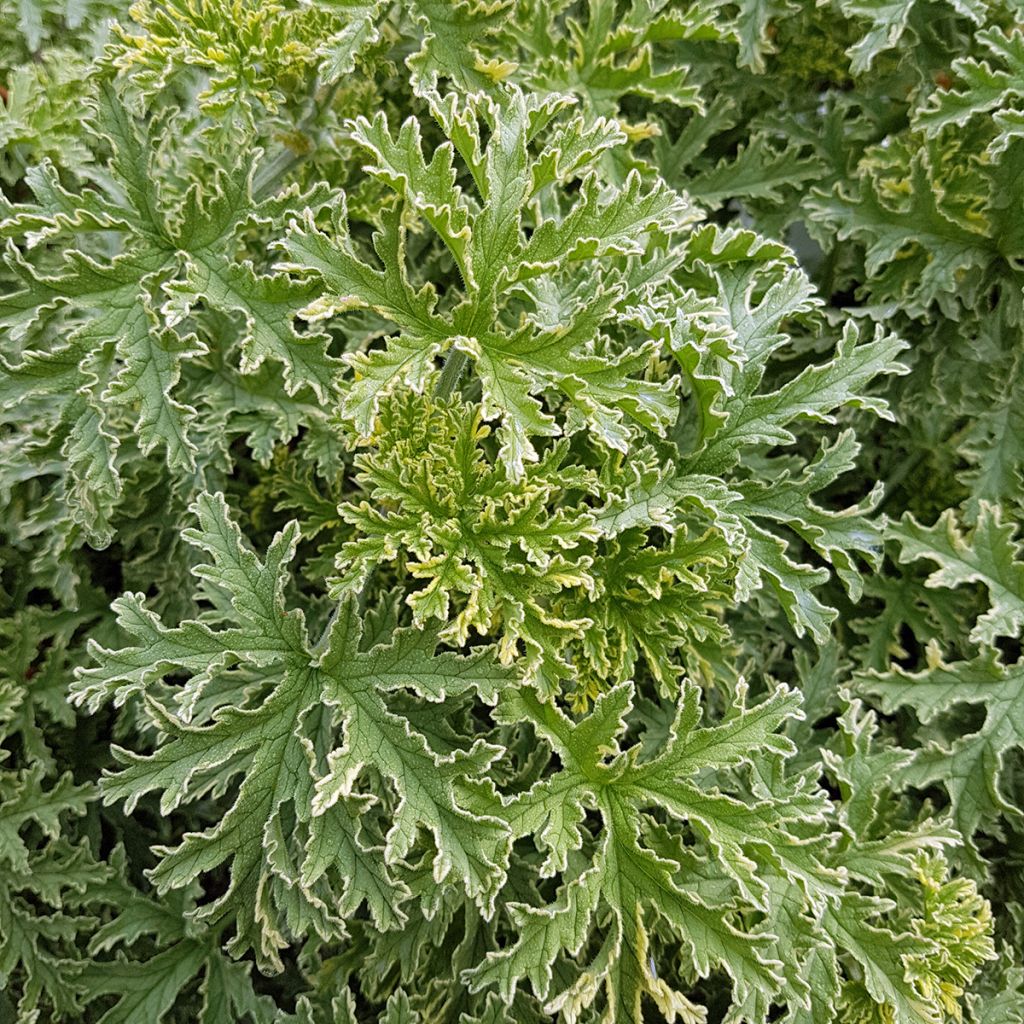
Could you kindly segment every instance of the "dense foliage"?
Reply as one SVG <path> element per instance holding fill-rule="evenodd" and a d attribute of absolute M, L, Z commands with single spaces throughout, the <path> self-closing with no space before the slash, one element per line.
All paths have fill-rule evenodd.
<path fill-rule="evenodd" d="M 142 0 L 0 0 L 0 503 L 0 1022 L 384 1024 L 742 1024 L 1021 1024 L 1024 1020 L 1024 548 L 1024 13 L 1007 0 Z"/>

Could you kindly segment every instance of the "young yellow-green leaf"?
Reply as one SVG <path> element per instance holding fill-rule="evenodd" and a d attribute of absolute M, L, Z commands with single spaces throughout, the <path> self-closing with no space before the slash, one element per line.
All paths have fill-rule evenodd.
<path fill-rule="evenodd" d="M 365 498 L 342 506 L 341 515 L 356 533 L 341 549 L 337 563 L 343 574 L 334 586 L 338 593 L 356 593 L 379 564 L 402 564 L 406 576 L 423 585 L 406 597 L 417 625 L 436 620 L 447 623 L 441 636 L 461 646 L 472 633 L 499 633 L 503 662 L 525 652 L 522 669 L 529 679 L 544 679 L 547 686 L 571 671 L 563 648 L 591 625 L 585 613 L 573 618 L 560 604 L 558 595 L 570 588 L 592 589 L 591 558 L 582 548 L 598 535 L 588 510 L 568 503 L 572 493 L 585 494 L 595 486 L 590 474 L 564 465 L 567 451 L 565 443 L 553 446 L 541 461 L 528 467 L 522 480 L 513 480 L 502 463 L 488 460 L 484 447 L 491 432 L 476 407 L 417 396 L 402 402 L 391 398 L 382 405 L 373 449 L 356 456 L 357 480 Z"/>

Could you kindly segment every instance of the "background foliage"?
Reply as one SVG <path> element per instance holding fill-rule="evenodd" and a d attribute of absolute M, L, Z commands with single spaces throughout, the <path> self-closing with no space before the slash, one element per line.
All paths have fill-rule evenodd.
<path fill-rule="evenodd" d="M 0 0 L 0 338 L 0 1021 L 505 1024 L 655 1021 L 812 1024 L 1020 1024 L 1024 1019 L 1024 562 L 1019 527 L 1024 500 L 1024 14 L 1012 0 L 574 0 L 139 0 Z"/>

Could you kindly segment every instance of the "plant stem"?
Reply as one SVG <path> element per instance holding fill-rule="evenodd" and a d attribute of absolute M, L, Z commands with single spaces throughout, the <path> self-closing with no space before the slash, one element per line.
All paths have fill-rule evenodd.
<path fill-rule="evenodd" d="M 468 357 L 464 351 L 453 348 L 449 352 L 435 390 L 435 398 L 446 398 L 452 394 L 466 366 Z"/>

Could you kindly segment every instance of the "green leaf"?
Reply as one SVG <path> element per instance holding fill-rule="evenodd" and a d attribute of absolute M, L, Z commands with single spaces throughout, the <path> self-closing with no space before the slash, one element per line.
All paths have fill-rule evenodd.
<path fill-rule="evenodd" d="M 386 9 L 388 0 L 331 0 L 329 7 L 332 13 L 341 19 L 343 24 L 335 33 L 320 43 L 317 53 L 322 59 L 318 72 L 326 84 L 333 84 L 353 72 L 361 53 L 379 40 L 380 32 L 377 22 Z"/>
<path fill-rule="evenodd" d="M 813 159 L 809 159 L 794 147 L 779 149 L 773 146 L 766 135 L 754 135 L 747 146 L 739 150 L 733 158 L 723 158 L 714 166 L 687 177 L 678 175 L 678 166 L 668 163 L 670 151 L 666 152 L 660 161 L 668 179 L 699 203 L 715 208 L 731 200 L 752 199 L 779 203 L 785 194 L 820 176 L 822 168 Z"/>
<path fill-rule="evenodd" d="M 860 178 L 856 191 L 837 186 L 831 194 L 814 193 L 808 207 L 814 220 L 827 226 L 840 240 L 853 239 L 864 246 L 865 269 L 868 276 L 877 279 L 876 286 L 881 293 L 904 301 L 909 313 L 923 313 L 932 303 L 955 294 L 967 271 L 987 267 L 994 255 L 994 245 L 972 220 L 955 216 L 937 202 L 943 191 L 933 182 L 932 157 L 927 148 L 919 148 L 910 159 L 894 202 L 867 168 Z"/>
<path fill-rule="evenodd" d="M 779 965 L 765 956 L 771 937 L 746 933 L 735 926 L 726 908 L 710 906 L 675 880 L 676 865 L 642 843 L 646 808 L 660 808 L 674 820 L 689 823 L 699 842 L 738 886 L 741 904 L 767 907 L 768 894 L 748 853 L 755 850 L 802 884 L 830 886 L 829 873 L 816 861 L 813 847 L 787 832 L 786 821 L 799 819 L 811 824 L 825 808 L 814 792 L 780 782 L 780 791 L 752 803 L 695 785 L 693 779 L 705 772 L 724 780 L 726 771 L 755 759 L 765 763 L 791 755 L 793 747 L 775 730 L 796 711 L 796 696 L 781 688 L 759 705 L 747 708 L 740 702 L 720 724 L 701 727 L 697 688 L 687 685 L 667 743 L 654 759 L 639 761 L 636 748 L 622 749 L 618 736 L 632 704 L 632 685 L 622 684 L 600 696 L 589 716 L 574 725 L 564 714 L 525 689 L 503 695 L 497 713 L 501 721 L 529 720 L 559 755 L 561 770 L 505 804 L 505 813 L 517 834 L 531 834 L 547 817 L 546 807 L 571 800 L 580 823 L 585 805 L 597 809 L 602 825 L 596 846 L 582 871 L 564 885 L 555 903 L 538 908 L 513 904 L 516 940 L 464 975 L 473 990 L 494 983 L 507 1002 L 518 979 L 527 977 L 540 998 L 548 998 L 559 953 L 577 954 L 592 928 L 601 928 L 602 906 L 612 920 L 592 967 L 547 1004 L 550 1013 L 571 1005 L 578 1011 L 595 1000 L 603 977 L 606 998 L 605 1021 L 640 1021 L 641 996 L 646 993 L 660 1005 L 693 1014 L 701 1012 L 663 981 L 648 962 L 651 931 L 645 908 L 656 908 L 669 927 L 672 940 L 681 942 L 687 967 L 703 977 L 715 966 L 731 974 L 735 1004 L 746 1008 L 751 1020 L 764 1021 L 780 982 Z M 543 829 L 540 842 L 580 845 L 584 835 L 575 824 L 567 830 Z"/>
<path fill-rule="evenodd" d="M 492 81 L 479 46 L 505 19 L 511 0 L 411 0 L 409 11 L 420 35 L 420 48 L 406 60 L 414 86 L 421 95 L 431 95 L 437 93 L 439 78 L 449 79 L 462 90 L 473 90 L 490 85 Z"/>
<path fill-rule="evenodd" d="M 381 119 L 355 124 L 355 139 L 369 148 L 376 162 L 370 172 L 399 193 L 400 203 L 383 209 L 374 245 L 382 267 L 371 266 L 355 249 L 343 204 L 335 208 L 334 241 L 307 220 L 304 227 L 293 225 L 281 246 L 290 258 L 284 269 L 315 272 L 330 291 L 305 311 L 309 318 L 366 307 L 398 327 L 384 349 L 347 356 L 357 374 L 343 406 L 362 435 L 371 433 L 381 400 L 405 382 L 420 391 L 437 355 L 448 350 L 450 359 L 472 358 L 480 378 L 485 418 L 501 418 L 502 459 L 517 477 L 539 456 L 530 436 L 552 436 L 565 431 L 539 398 L 550 390 L 559 394 L 575 430 L 583 424 L 605 444 L 623 451 L 636 428 L 663 430 L 669 414 L 666 385 L 637 379 L 650 358 L 642 344 L 616 349 L 601 332 L 614 324 L 625 289 L 609 258 L 646 252 L 651 231 L 677 231 L 691 216 L 684 202 L 660 184 L 645 190 L 635 174 L 620 188 L 607 189 L 589 169 L 576 198 L 562 214 L 564 190 L 530 207 L 533 181 L 550 179 L 549 170 L 534 171 L 530 143 L 570 100 L 557 96 L 540 102 L 508 88 L 500 101 L 474 97 L 462 108 L 454 97 L 433 109 L 452 143 L 439 148 L 428 165 L 422 155 L 419 126 L 408 121 L 393 138 Z M 439 313 L 434 283 L 413 284 L 407 262 L 407 219 L 415 211 L 435 229 L 461 271 L 461 287 L 445 301 L 451 312 Z M 456 186 L 452 146 L 469 161 L 477 196 L 471 197 Z M 597 154 L 582 146 L 573 160 L 576 175 L 586 170 L 581 161 Z M 549 324 L 542 318 L 545 304 L 560 310 L 558 320 Z M 481 122 L 492 132 L 486 145 L 481 144 Z M 546 168 L 552 157 L 540 155 Z"/>
<path fill-rule="evenodd" d="M 15 207 L 5 229 L 12 234 L 26 232 L 30 249 L 42 239 L 77 236 L 65 246 L 64 260 L 53 277 L 37 272 L 20 253 L 10 259 L 21 286 L 0 299 L 0 322 L 29 344 L 20 365 L 0 361 L 0 402 L 9 409 L 36 396 L 60 392 L 52 435 L 63 442 L 73 516 L 101 547 L 111 540 L 111 517 L 124 496 L 117 419 L 129 416 L 143 454 L 163 447 L 170 470 L 182 475 L 194 472 L 198 450 L 196 408 L 180 398 L 182 362 L 207 356 L 210 347 L 192 332 L 179 335 L 175 329 L 199 303 L 241 318 L 245 326 L 238 341 L 242 373 L 253 373 L 270 357 L 285 367 L 283 392 L 289 396 L 307 388 L 323 403 L 333 395 L 337 363 L 327 355 L 325 336 L 315 330 L 296 334 L 293 317 L 311 300 L 308 290 L 284 277 L 257 275 L 251 264 L 231 257 L 235 237 L 250 225 L 276 216 L 274 202 L 254 204 L 247 168 L 217 169 L 205 194 L 194 188 L 179 200 L 151 174 L 150 138 L 134 122 L 111 86 L 102 88 L 94 130 L 113 144 L 107 197 L 86 188 L 78 197 L 63 190 L 48 167 L 28 176 L 38 204 Z M 112 256 L 89 235 L 113 230 L 121 237 Z M 63 325 L 64 342 L 54 343 L 54 324 Z"/>
<path fill-rule="evenodd" d="M 820 644 L 826 643 L 836 614 L 813 591 L 828 580 L 828 570 L 793 558 L 792 541 L 773 532 L 781 526 L 793 532 L 835 570 L 852 595 L 859 596 L 862 584 L 857 558 L 877 567 L 882 539 L 867 517 L 882 494 L 877 490 L 859 504 L 835 512 L 813 503 L 812 496 L 855 468 L 858 448 L 852 433 L 843 431 L 831 445 L 824 441 L 817 456 L 807 462 L 767 454 L 771 449 L 796 445 L 803 423 L 835 425 L 843 409 L 865 408 L 886 419 L 892 416 L 887 401 L 871 394 L 872 383 L 880 377 L 908 372 L 896 358 L 907 343 L 877 327 L 871 340 L 864 340 L 856 324 L 847 322 L 830 361 L 811 364 L 767 393 L 762 384 L 788 339 L 779 329 L 785 318 L 805 317 L 818 305 L 805 274 L 791 266 L 786 250 L 764 243 L 750 233 L 704 229 L 688 243 L 690 277 L 700 288 L 713 288 L 714 300 L 693 302 L 693 292 L 685 293 L 695 317 L 648 315 L 653 330 L 660 331 L 689 381 L 696 437 L 677 431 L 680 442 L 693 451 L 680 462 L 675 494 L 705 493 L 707 479 L 721 482 L 704 504 L 717 526 L 743 551 L 736 596 L 745 601 L 765 586 L 770 587 L 799 635 L 810 634 Z M 754 451 L 769 486 L 742 468 Z"/>
<path fill-rule="evenodd" d="M 163 813 L 225 787 L 234 776 L 244 775 L 230 808 L 215 826 L 190 834 L 174 849 L 162 848 L 151 877 L 160 892 L 182 888 L 227 860 L 232 868 L 228 890 L 193 914 L 200 921 L 235 920 L 234 952 L 253 947 L 262 963 L 274 968 L 288 934 L 311 926 L 326 937 L 343 933 L 343 921 L 331 909 L 338 901 L 327 895 L 336 885 L 350 911 L 365 900 L 380 927 L 399 925 L 408 890 L 389 870 L 412 850 L 421 823 L 431 831 L 437 844 L 435 871 L 439 880 L 453 871 L 485 906 L 502 880 L 508 845 L 507 830 L 495 817 L 471 816 L 458 803 L 461 780 L 485 769 L 497 752 L 482 743 L 440 759 L 401 716 L 388 710 L 381 694 L 408 686 L 431 701 L 479 688 L 491 699 L 507 675 L 485 667 L 489 654 L 432 656 L 434 637 L 414 631 L 398 632 L 391 643 L 364 654 L 359 648 L 360 627 L 352 601 L 343 602 L 321 648 L 309 645 L 301 611 L 287 609 L 283 596 L 286 570 L 298 537 L 294 522 L 276 536 L 263 561 L 245 546 L 221 496 L 202 495 L 193 506 L 200 525 L 185 536 L 211 559 L 194 570 L 198 578 L 231 598 L 230 625 L 215 630 L 196 620 L 169 629 L 142 608 L 140 594 L 121 601 L 121 623 L 139 645 L 116 652 L 93 646 L 98 666 L 82 671 L 73 696 L 96 706 L 104 697 L 122 700 L 131 692 L 153 692 L 153 683 L 172 669 L 194 675 L 191 699 L 209 685 L 210 667 L 236 660 L 261 669 L 270 687 L 256 706 L 222 705 L 205 725 L 186 724 L 150 695 L 147 707 L 168 739 L 148 756 L 117 750 L 123 769 L 107 775 L 102 788 L 106 803 L 123 800 L 129 810 L 149 791 L 160 790 Z M 400 801 L 383 851 L 364 840 L 359 816 L 377 797 L 356 787 L 364 767 L 376 769 L 395 786 Z M 295 825 L 286 833 L 285 813 Z"/>
<path fill-rule="evenodd" d="M 765 57 L 777 51 L 771 42 L 768 32 L 769 26 L 773 27 L 776 21 L 793 13 L 794 6 L 791 0 L 739 0 L 734 31 L 739 46 L 738 63 L 759 73 L 765 72 L 766 66 Z"/>
<path fill-rule="evenodd" d="M 970 635 L 972 642 L 992 646 L 1001 637 L 1017 637 L 1024 626 L 1024 563 L 1019 545 L 1015 538 L 1016 526 L 1014 522 L 1003 523 L 999 507 L 980 503 L 976 526 L 967 535 L 962 531 L 952 510 L 947 510 L 932 527 L 923 527 L 908 514 L 900 523 L 888 526 L 886 536 L 897 541 L 901 547 L 900 561 L 905 563 L 925 558 L 939 566 L 927 578 L 924 585 L 930 588 L 953 588 L 969 583 L 982 583 L 988 592 L 989 609 L 977 618 Z"/>
<path fill-rule="evenodd" d="M 929 136 L 935 136 L 949 126 L 962 127 L 975 116 L 1008 106 L 1024 94 L 1024 35 L 1019 28 L 1010 31 L 994 26 L 976 33 L 974 39 L 997 65 L 993 67 L 987 60 L 961 56 L 952 63 L 953 72 L 962 80 L 963 88 L 936 90 L 915 114 L 915 124 Z"/>
<path fill-rule="evenodd" d="M 70 774 L 66 773 L 54 783 L 44 787 L 44 771 L 41 766 L 34 769 L 26 769 L 17 774 L 6 772 L 0 780 L 0 858 L 7 866 L 8 871 L 27 872 L 29 865 L 30 850 L 20 834 L 26 825 L 32 824 L 53 840 L 61 835 L 60 815 L 66 812 L 78 815 L 85 813 L 87 803 L 94 797 L 90 787 L 75 785 Z"/>
<path fill-rule="evenodd" d="M 855 678 L 858 691 L 881 698 L 882 709 L 889 713 L 902 706 L 910 706 L 923 724 L 943 721 L 953 724 L 952 713 L 961 705 L 982 705 L 986 714 L 980 727 L 972 731 L 953 729 L 950 740 L 941 734 L 915 753 L 911 765 L 898 773 L 902 784 L 921 787 L 940 782 L 949 794 L 957 827 L 967 839 L 997 821 L 1002 814 L 1018 820 L 1021 812 L 1007 796 L 1002 782 L 1007 752 L 1024 746 L 1024 674 L 1020 666 L 1002 664 L 995 652 L 989 652 L 971 661 L 946 663 L 937 658 L 919 673 L 895 667 L 890 672 L 861 674 Z"/>

